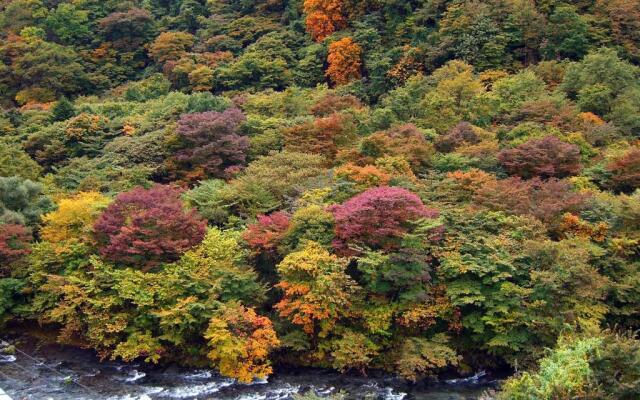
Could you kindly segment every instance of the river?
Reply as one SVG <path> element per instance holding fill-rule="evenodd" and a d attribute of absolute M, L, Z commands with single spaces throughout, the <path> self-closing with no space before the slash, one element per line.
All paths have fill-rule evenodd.
<path fill-rule="evenodd" d="M 176 366 L 162 367 L 114 362 L 99 362 L 93 352 L 70 347 L 54 345 L 37 345 L 31 342 L 19 341 L 13 355 L 0 355 L 0 386 L 15 400 L 167 400 L 172 399 L 197 400 L 292 400 L 295 394 L 302 394 L 312 391 L 322 398 L 341 391 L 346 394 L 346 399 L 387 400 L 465 400 L 478 399 L 486 391 L 494 387 L 497 383 L 489 375 L 481 373 L 469 378 L 409 385 L 400 380 L 387 376 L 365 377 L 339 374 L 334 372 L 312 369 L 277 371 L 268 379 L 248 385 L 223 377 L 211 370 L 181 368 Z"/>

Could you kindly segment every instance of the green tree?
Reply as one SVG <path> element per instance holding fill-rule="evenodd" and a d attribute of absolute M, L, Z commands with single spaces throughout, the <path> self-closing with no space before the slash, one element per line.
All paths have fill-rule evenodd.
<path fill-rule="evenodd" d="M 20 178 L 15 177 L 0 177 L 0 223 L 22 224 L 29 226 L 36 226 L 40 221 L 40 216 L 45 213 L 52 210 L 54 206 L 50 198 L 43 194 L 41 185 L 30 180 Z"/>
<path fill-rule="evenodd" d="M 76 51 L 72 48 L 49 42 L 37 41 L 27 45 L 14 60 L 12 70 L 15 77 L 21 84 L 23 90 L 38 88 L 53 92 L 56 95 L 77 93 L 82 90 L 88 89 L 88 76 Z M 26 100 L 41 101 L 47 101 L 47 99 L 36 98 Z"/>
<path fill-rule="evenodd" d="M 68 3 L 60 3 L 47 17 L 44 23 L 48 30 L 58 39 L 63 43 L 67 45 L 77 45 L 86 42 L 90 37 L 88 11 L 80 9 L 76 5 Z"/>
<path fill-rule="evenodd" d="M 75 116 L 75 109 L 73 104 L 66 96 L 62 96 L 55 104 L 51 111 L 52 115 L 52 119 L 55 121 L 63 121 Z"/>
<path fill-rule="evenodd" d="M 5 140 L 0 139 L 0 177 L 7 177 L 16 176 L 34 181 L 40 176 L 42 169 L 19 145 L 8 140 L 4 139 Z"/>
<path fill-rule="evenodd" d="M 578 13 L 575 7 L 567 4 L 562 4 L 555 8 L 554 12 L 550 15 L 546 35 L 547 40 L 544 45 L 542 51 L 547 59 L 559 59 L 563 58 L 580 59 L 585 55 L 588 49 L 588 25 Z"/>
<path fill-rule="evenodd" d="M 576 100 L 582 111 L 588 111 L 593 112 L 623 128 L 626 132 L 637 134 L 640 130 L 639 120 L 635 117 L 640 109 L 640 86 L 639 82 L 640 68 L 620 58 L 613 49 L 601 49 L 590 53 L 580 62 L 571 64 L 566 71 L 561 87 L 569 97 Z"/>

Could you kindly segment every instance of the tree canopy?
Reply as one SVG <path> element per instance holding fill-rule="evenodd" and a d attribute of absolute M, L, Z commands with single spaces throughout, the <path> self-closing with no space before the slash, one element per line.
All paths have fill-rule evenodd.
<path fill-rule="evenodd" d="M 39 337 L 92 349 L 103 359 L 209 367 L 244 384 L 267 377 L 281 365 L 325 368 L 362 374 L 380 371 L 415 382 L 437 375 L 465 375 L 472 371 L 515 371 L 496 396 L 511 399 L 638 398 L 638 338 L 631 333 L 640 329 L 640 10 L 639 1 L 419 0 L 214 0 L 151 1 L 5 0 L 0 7 L 0 326 L 37 333 Z"/>

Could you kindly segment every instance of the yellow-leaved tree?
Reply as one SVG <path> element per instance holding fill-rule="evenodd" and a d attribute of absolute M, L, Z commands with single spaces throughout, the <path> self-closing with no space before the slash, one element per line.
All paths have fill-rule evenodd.
<path fill-rule="evenodd" d="M 100 193 L 94 192 L 81 192 L 74 196 L 62 199 L 57 203 L 58 208 L 54 211 L 44 215 L 42 219 L 45 224 L 41 231 L 41 238 L 46 241 L 50 242 L 57 253 L 68 251 L 74 245 L 85 243 L 90 240 L 94 222 L 109 203 L 110 199 Z"/>
<path fill-rule="evenodd" d="M 277 286 L 285 292 L 281 301 L 275 305 L 281 316 L 290 320 L 293 324 L 300 325 L 307 335 L 323 337 L 329 333 L 339 319 L 349 313 L 353 298 L 358 288 L 357 283 L 351 279 L 346 272 L 346 262 L 331 254 L 317 242 L 308 241 L 301 250 L 289 254 L 277 267 L 281 280 Z"/>
<path fill-rule="evenodd" d="M 269 352 L 280 344 L 269 318 L 257 314 L 253 308 L 247 308 L 238 303 L 230 303 L 223 306 L 218 315 L 211 318 L 205 336 L 211 349 L 208 353 L 208 357 L 214 365 L 223 375 L 237 379 L 241 382 L 249 383 L 256 379 L 263 379 L 273 372 L 268 358 Z"/>

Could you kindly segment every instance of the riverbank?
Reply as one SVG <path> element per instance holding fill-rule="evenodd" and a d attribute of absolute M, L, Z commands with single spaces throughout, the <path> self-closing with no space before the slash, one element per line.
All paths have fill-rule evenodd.
<path fill-rule="evenodd" d="M 387 375 L 377 374 L 367 377 L 340 374 L 326 370 L 279 367 L 268 380 L 258 381 L 248 385 L 220 376 L 214 370 L 185 368 L 173 365 L 155 366 L 146 364 L 111 362 L 100 362 L 93 352 L 72 347 L 44 343 L 25 336 L 9 339 L 18 349 L 14 360 L 0 363 L 0 384 L 14 399 L 39 400 L 45 399 L 60 400 L 164 400 L 172 399 L 261 400 L 283 400 L 292 399 L 294 395 L 312 392 L 324 397 L 339 392 L 347 393 L 347 399 L 413 400 L 464 400 L 479 399 L 483 394 L 496 388 L 498 382 L 495 376 L 489 373 L 460 379 L 424 382 L 411 385 L 402 380 Z"/>

